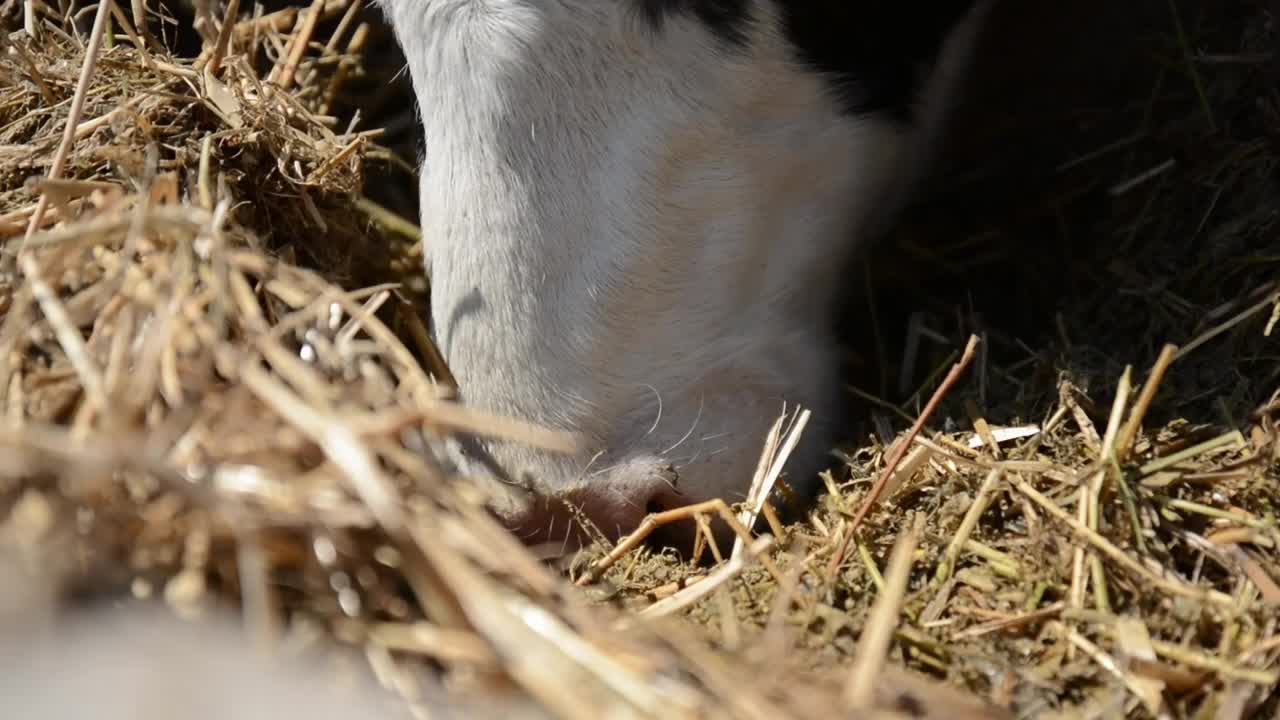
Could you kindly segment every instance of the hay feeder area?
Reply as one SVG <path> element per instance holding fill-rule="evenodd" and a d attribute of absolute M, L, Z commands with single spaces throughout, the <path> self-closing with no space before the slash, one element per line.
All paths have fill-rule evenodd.
<path fill-rule="evenodd" d="M 872 261 L 881 267 L 864 297 L 929 309 L 902 319 L 869 303 L 877 375 L 849 392 L 868 420 L 843 448 L 815 509 L 785 526 L 767 502 L 698 505 L 647 521 L 736 525 L 739 542 L 687 560 L 632 539 L 594 546 L 555 566 L 540 561 L 487 514 L 483 492 L 453 472 L 442 449 L 452 435 L 493 437 L 557 448 L 565 437 L 454 403 L 450 377 L 425 328 L 413 171 L 400 63 L 377 10 L 357 0 L 274 3 L 3 1 L 0 6 L 0 677 L 9 676 L 62 628 L 140 607 L 154 620 L 199 628 L 229 613 L 247 654 L 285 666 L 304 655 L 351 659 L 310 675 L 319 686 L 369 674 L 385 707 L 364 717 L 746 718 L 1280 718 L 1280 441 L 1278 168 L 1280 125 L 1275 19 L 1253 1 L 1194 11 L 1166 1 L 1144 53 L 1159 80 L 1148 96 L 1112 113 L 1080 111 L 1083 147 L 1045 177 L 977 210 L 964 193 L 1001 196 L 973 177 L 942 181 L 938 204 L 921 208 Z M 191 642 L 170 660 L 145 663 L 133 691 L 159 699 L 183 681 L 216 688 L 226 681 Z M 1035 323 L 980 311 L 1017 292 L 1022 310 L 1046 267 L 1071 289 Z M 752 498 L 767 497 L 806 415 L 786 414 L 764 442 Z M 1097 240 L 1067 262 L 1027 246 L 1040 218 Z M 0 715 L 29 695 L 70 694 L 68 677 L 49 671 L 24 691 L 0 681 Z M 973 290 L 939 299 L 955 283 Z M 981 123 L 992 134 L 1008 116 Z"/>

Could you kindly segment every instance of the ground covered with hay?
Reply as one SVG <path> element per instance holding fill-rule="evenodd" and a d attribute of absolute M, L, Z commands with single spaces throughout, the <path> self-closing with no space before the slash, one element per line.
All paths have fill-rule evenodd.
<path fill-rule="evenodd" d="M 557 569 L 543 566 L 491 521 L 476 490 L 441 461 L 441 438 L 463 432 L 556 446 L 558 435 L 452 404 L 448 376 L 423 327 L 412 170 L 416 141 L 394 46 L 376 11 L 347 0 L 271 4 L 63 5 L 34 1 L 0 3 L 0 568 L 14 578 L 0 592 L 0 624 L 20 594 L 75 609 L 96 597 L 155 604 L 193 622 L 215 607 L 236 608 L 249 635 L 280 647 L 300 626 L 361 653 L 406 713 L 432 718 L 414 680 L 438 682 L 449 697 L 498 699 L 544 717 L 1049 717 L 1248 718 L 1280 713 L 1280 442 L 1280 245 L 1277 235 L 1280 101 L 1275 21 L 1258 2 L 1014 3 L 1000 12 L 949 161 L 925 200 L 851 281 L 849 402 L 866 409 L 825 481 L 829 491 L 806 519 L 781 527 L 768 507 L 690 512 L 679 522 L 749 520 L 761 511 L 773 532 L 689 561 L 641 546 L 596 547 Z M 757 485 L 770 484 L 803 417 L 788 416 L 764 445 Z"/>

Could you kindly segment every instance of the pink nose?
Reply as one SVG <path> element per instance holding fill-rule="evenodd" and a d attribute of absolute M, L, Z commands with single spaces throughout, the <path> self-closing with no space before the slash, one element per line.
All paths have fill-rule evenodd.
<path fill-rule="evenodd" d="M 570 490 L 549 495 L 540 495 L 514 516 L 506 518 L 507 525 L 527 544 L 541 547 L 545 553 L 571 552 L 601 536 L 612 541 L 629 533 L 637 527 L 647 514 L 664 511 L 688 503 L 678 488 L 678 473 L 668 464 L 643 460 L 632 460 L 586 476 Z"/>

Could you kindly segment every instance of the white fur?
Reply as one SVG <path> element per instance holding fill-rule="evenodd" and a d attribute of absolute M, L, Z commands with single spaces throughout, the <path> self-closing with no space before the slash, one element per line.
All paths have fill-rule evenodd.
<path fill-rule="evenodd" d="M 654 34 L 616 0 L 384 0 L 408 56 L 427 134 L 421 197 L 435 332 L 469 403 L 585 435 L 588 450 L 568 458 L 542 455 L 517 445 L 492 447 L 494 457 L 515 474 L 529 473 L 539 494 L 580 502 L 603 529 L 615 534 L 636 523 L 650 501 L 674 502 L 665 466 L 675 464 L 684 500 L 742 497 L 767 428 L 786 402 L 812 408 L 816 422 L 795 469 L 812 472 L 831 438 L 830 421 L 841 402 L 827 322 L 843 264 L 900 203 L 929 155 L 979 22 L 977 13 L 947 42 L 918 127 L 908 132 L 875 118 L 842 117 L 817 76 L 793 62 L 772 18 L 758 17 L 744 55 L 729 54 L 695 20 L 673 19 Z M 43 630 L 19 615 L 48 601 L 0 592 L 0 715 L 17 718 L 324 718 L 395 717 L 376 708 L 389 698 L 371 687 L 334 688 L 320 667 L 271 662 L 255 653 L 230 620 L 202 628 L 124 612 Z M 567 530 L 555 512 L 514 495 L 502 509 L 514 523 L 544 536 Z M 427 702 L 441 717 L 540 717 L 527 705 L 447 706 Z M 0 586 L 22 586 L 0 563 Z"/>
<path fill-rule="evenodd" d="M 528 478 L 536 494 L 578 503 L 607 534 L 627 531 L 649 506 L 721 497 L 733 503 L 743 497 L 768 427 L 787 404 L 809 407 L 815 418 L 791 469 L 812 475 L 833 440 L 831 424 L 843 399 L 837 382 L 830 305 L 849 260 L 901 196 L 937 123 L 927 120 L 914 132 L 877 118 L 844 116 L 819 76 L 796 62 L 767 3 L 759 3 L 744 51 L 731 52 L 692 17 L 671 16 L 656 33 L 621 0 L 382 0 L 407 56 L 425 130 L 420 206 L 435 335 L 468 404 L 582 435 L 586 449 L 575 457 L 549 456 L 518 445 L 495 445 L 490 453 L 513 477 Z M 525 531 L 551 536 L 567 529 L 545 505 L 514 496 L 500 511 Z M 680 496 L 673 492 L 667 465 L 674 465 Z"/>
<path fill-rule="evenodd" d="M 397 692 L 379 686 L 369 672 L 367 659 L 353 652 L 339 652 L 316 637 L 303 644 L 291 633 L 270 653 L 250 641 L 249 634 L 232 617 L 213 612 L 196 621 L 180 621 L 167 609 L 152 606 L 58 610 L 58 578 L 48 569 L 61 563 L 51 557 L 38 566 L 23 562 L 10 544 L 0 542 L 0 718 L 42 720 L 269 720 L 284 718 L 315 720 L 408 720 L 413 717 Z M 432 718 L 526 720 L 547 717 L 530 703 L 496 693 L 487 698 L 447 694 L 429 672 L 415 672 L 410 664 L 401 664 L 397 671 L 412 681 L 419 709 Z"/>
<path fill-rule="evenodd" d="M 224 621 L 208 627 L 185 624 L 165 617 L 163 611 L 98 613 L 35 633 L 10 627 L 0 651 L 0 713 L 11 718 L 126 720 L 214 720 L 220 718 L 255 720 L 288 717 L 340 720 L 368 717 L 400 718 L 407 715 L 392 713 L 392 698 L 368 687 L 338 689 L 333 683 L 337 668 L 315 663 L 272 662 L 252 648 L 232 622 Z"/>

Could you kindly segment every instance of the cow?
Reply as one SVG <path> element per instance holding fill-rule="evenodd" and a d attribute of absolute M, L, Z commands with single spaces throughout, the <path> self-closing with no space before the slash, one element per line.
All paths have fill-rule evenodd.
<path fill-rule="evenodd" d="M 460 399 L 471 406 L 574 434 L 578 452 L 554 453 L 511 442 L 470 443 L 457 452 L 462 469 L 495 491 L 494 510 L 529 543 L 577 543 L 571 519 L 584 518 L 610 538 L 626 533 L 650 512 L 712 498 L 743 500 L 768 431 L 785 407 L 809 409 L 812 418 L 786 469 L 791 488 L 811 495 L 844 419 L 834 325 L 850 265 L 900 212 L 935 154 L 951 104 L 992 0 L 939 0 L 917 4 L 872 0 L 380 0 L 407 60 L 423 129 L 420 207 L 433 336 L 457 381 Z"/>

